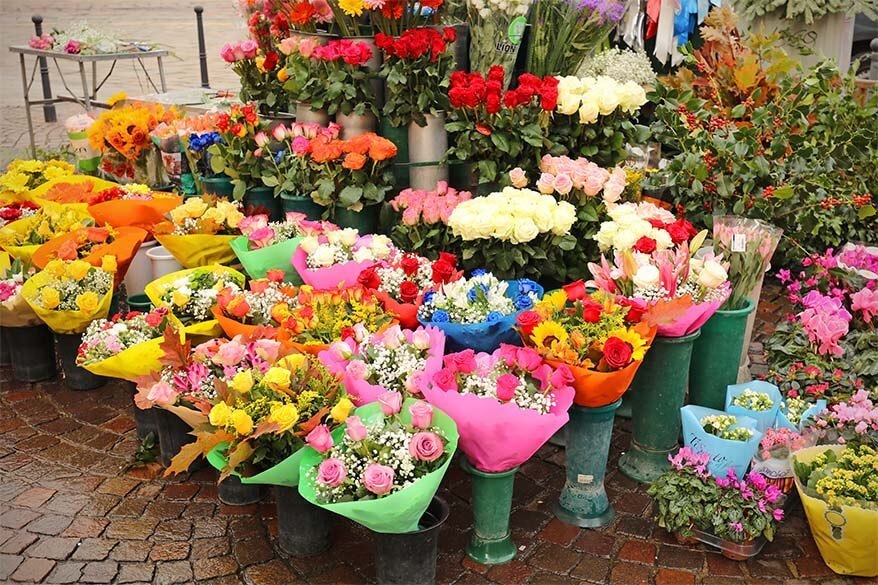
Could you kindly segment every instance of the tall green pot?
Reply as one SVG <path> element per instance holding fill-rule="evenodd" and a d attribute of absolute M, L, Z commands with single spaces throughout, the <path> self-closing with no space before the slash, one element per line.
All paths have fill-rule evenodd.
<path fill-rule="evenodd" d="M 737 384 L 738 372 L 748 316 L 755 310 L 755 302 L 746 298 L 746 305 L 740 310 L 719 310 L 702 326 L 700 337 L 695 341 L 689 371 L 689 403 L 718 410 L 724 410 L 727 385 Z"/>
<path fill-rule="evenodd" d="M 280 196 L 283 212 L 285 213 L 289 212 L 302 213 L 310 220 L 318 221 L 322 219 L 322 216 L 326 208 L 318 204 L 308 195 L 298 195 L 291 193 L 281 192 Z"/>
<path fill-rule="evenodd" d="M 333 214 L 331 221 L 340 227 L 345 228 L 357 228 L 360 234 L 369 234 L 376 233 L 378 222 L 378 217 L 380 209 L 380 205 L 372 205 L 364 206 L 362 210 L 358 211 L 352 211 L 337 204 L 333 210 Z"/>
<path fill-rule="evenodd" d="M 470 475 L 472 483 L 473 530 L 466 548 L 467 555 L 480 564 L 492 565 L 505 563 L 515 558 L 516 548 L 511 538 L 510 523 L 514 478 L 518 467 L 503 472 L 493 473 L 480 471 L 471 465 L 466 458 L 461 458 L 461 465 L 465 472 Z"/>
<path fill-rule="evenodd" d="M 379 120 L 379 133 L 382 137 L 386 138 L 395 144 L 397 148 L 397 153 L 392 160 L 393 164 L 391 169 L 394 177 L 394 185 L 399 188 L 403 189 L 409 186 L 409 153 L 408 130 L 408 126 L 397 127 L 393 126 L 389 119 L 383 116 Z"/>
<path fill-rule="evenodd" d="M 202 189 L 202 193 L 193 195 L 193 196 L 210 195 L 232 199 L 234 187 L 231 178 L 222 174 L 222 176 L 206 177 L 201 178 Z"/>
<path fill-rule="evenodd" d="M 273 187 L 258 186 L 249 188 L 246 191 L 243 198 L 243 206 L 244 210 L 247 215 L 254 215 L 260 213 L 268 214 L 271 221 L 279 221 L 283 218 L 283 214 L 281 200 L 275 196 Z"/>
<path fill-rule="evenodd" d="M 684 402 L 694 341 L 699 337 L 700 330 L 681 337 L 656 337 L 645 357 L 630 386 L 636 391 L 631 395 L 633 429 L 630 450 L 620 457 L 619 468 L 628 478 L 644 483 L 651 483 L 669 468 L 668 455 L 677 449 L 681 426 L 680 410 Z"/>

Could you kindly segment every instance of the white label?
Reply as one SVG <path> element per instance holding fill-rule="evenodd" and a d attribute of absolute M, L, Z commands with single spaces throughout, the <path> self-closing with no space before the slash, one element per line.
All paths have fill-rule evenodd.
<path fill-rule="evenodd" d="M 747 239 L 745 234 L 741 233 L 735 233 L 732 238 L 731 247 L 731 252 L 745 252 L 746 250 Z"/>
<path fill-rule="evenodd" d="M 577 478 L 577 482 L 581 484 L 589 484 L 593 483 L 594 479 L 593 475 L 578 474 Z"/>

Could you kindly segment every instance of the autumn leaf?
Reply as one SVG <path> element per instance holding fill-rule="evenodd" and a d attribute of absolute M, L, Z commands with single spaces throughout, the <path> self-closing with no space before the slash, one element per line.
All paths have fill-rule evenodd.
<path fill-rule="evenodd" d="M 234 437 L 231 434 L 225 431 L 220 430 L 215 432 L 201 432 L 197 431 L 194 433 L 196 438 L 195 442 L 182 446 L 178 454 L 172 459 L 171 464 L 164 472 L 165 477 L 182 473 L 187 472 L 192 463 L 200 456 L 205 456 L 215 447 L 221 443 L 233 441 Z"/>
<path fill-rule="evenodd" d="M 293 433 L 297 436 L 306 436 L 312 430 L 318 426 L 325 415 L 329 413 L 330 409 L 326 407 L 324 407 L 309 419 L 303 423 L 298 424 L 299 431 Z"/>
<path fill-rule="evenodd" d="M 250 440 L 254 440 L 265 434 L 278 432 L 282 430 L 281 425 L 276 422 L 265 420 L 258 425 L 248 439 Z"/>
<path fill-rule="evenodd" d="M 164 354 L 160 359 L 160 363 L 165 366 L 169 366 L 175 368 L 183 368 L 188 365 L 191 346 L 190 341 L 182 342 L 177 332 L 169 325 L 165 329 L 162 342 L 159 347 L 163 350 Z"/>
<path fill-rule="evenodd" d="M 232 450 L 227 453 L 227 465 L 221 472 L 219 479 L 220 483 L 224 480 L 242 463 L 248 460 L 252 454 L 254 450 L 248 441 L 240 443 Z"/>
<path fill-rule="evenodd" d="M 662 299 L 650 306 L 646 321 L 651 326 L 668 326 L 674 324 L 693 304 L 691 295 L 685 295 L 670 300 Z"/>

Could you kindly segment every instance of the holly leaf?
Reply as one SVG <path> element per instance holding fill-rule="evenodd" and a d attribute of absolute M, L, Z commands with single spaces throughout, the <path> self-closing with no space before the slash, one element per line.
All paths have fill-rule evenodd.
<path fill-rule="evenodd" d="M 651 306 L 648 313 L 646 321 L 650 326 L 669 326 L 675 323 L 693 304 L 691 295 L 684 295 L 684 296 L 672 299 L 661 299 Z"/>
<path fill-rule="evenodd" d="M 184 368 L 188 365 L 191 346 L 190 341 L 182 342 L 179 335 L 170 325 L 167 325 L 164 332 L 163 339 L 159 346 L 163 350 L 164 354 L 160 359 L 160 363 L 165 366 L 170 366 L 176 369 L 180 368 Z"/>

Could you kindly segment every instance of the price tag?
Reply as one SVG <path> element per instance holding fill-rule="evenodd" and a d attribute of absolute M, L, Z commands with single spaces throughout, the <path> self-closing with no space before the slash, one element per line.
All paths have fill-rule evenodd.
<path fill-rule="evenodd" d="M 577 482 L 581 484 L 586 484 L 586 485 L 590 484 L 594 482 L 594 476 L 589 474 L 590 475 L 582 474 L 577 474 Z"/>
<path fill-rule="evenodd" d="M 741 233 L 735 233 L 732 238 L 731 247 L 731 252 L 745 252 L 746 250 L 747 239 L 745 234 Z"/>

